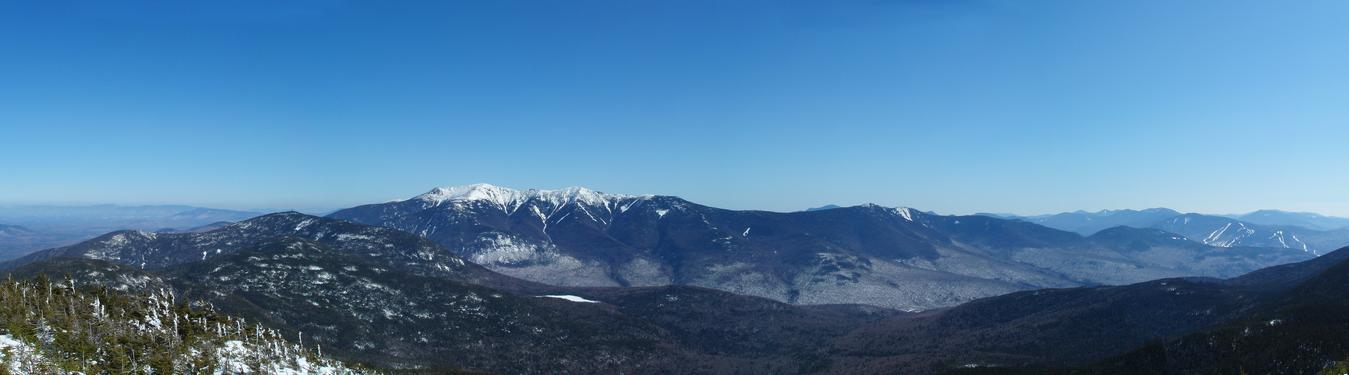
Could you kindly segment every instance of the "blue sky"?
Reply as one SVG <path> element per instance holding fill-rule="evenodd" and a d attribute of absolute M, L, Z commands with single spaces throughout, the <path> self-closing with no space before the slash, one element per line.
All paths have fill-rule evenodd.
<path fill-rule="evenodd" d="M 1037 213 L 1082 209 L 1154 207 L 1218 213 L 1274 208 L 1349 215 L 1349 120 L 1349 24 L 1343 22 L 1349 2 L 1141 1 L 487 1 L 479 2 L 231 1 L 54 1 L 0 3 L 0 203 L 179 203 L 236 208 L 331 208 L 409 197 L 436 186 L 487 182 L 521 189 L 582 185 L 606 192 L 675 194 L 700 203 L 730 208 L 792 210 L 829 203 L 902 205 L 948 213 L 994 212 Z"/>

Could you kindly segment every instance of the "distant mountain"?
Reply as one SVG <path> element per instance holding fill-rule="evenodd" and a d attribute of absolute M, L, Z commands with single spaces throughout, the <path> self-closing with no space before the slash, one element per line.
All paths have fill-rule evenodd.
<path fill-rule="evenodd" d="M 1244 222 L 1270 226 L 1294 226 L 1324 231 L 1349 228 L 1349 218 L 1331 217 L 1313 213 L 1279 211 L 1281 210 L 1261 210 L 1233 217 Z"/>
<path fill-rule="evenodd" d="M 160 233 L 197 233 L 208 232 L 217 229 L 223 228 L 232 224 L 234 222 L 220 221 L 204 225 L 188 228 L 166 228 L 156 231 Z"/>
<path fill-rule="evenodd" d="M 998 213 L 980 212 L 973 215 L 978 216 L 985 216 L 1009 220 L 1017 220 L 1030 221 L 1025 217 L 1009 213 Z"/>
<path fill-rule="evenodd" d="M 1141 210 L 1108 210 L 1096 212 L 1080 211 L 1050 215 L 1013 218 L 1086 235 L 1117 226 L 1159 229 L 1179 234 L 1190 240 L 1215 247 L 1265 247 L 1295 249 L 1314 254 L 1319 254 L 1349 245 L 1349 228 L 1326 230 L 1311 229 L 1291 223 L 1314 223 L 1322 227 L 1331 226 L 1336 219 L 1313 214 L 1287 213 L 1269 210 L 1259 211 L 1236 218 L 1223 216 L 1188 213 L 1184 214 L 1164 208 Z M 1247 217 L 1260 219 L 1264 224 L 1246 221 Z"/>
<path fill-rule="evenodd" d="M 834 209 L 842 208 L 843 207 L 837 205 L 831 204 L 806 209 L 805 211 L 816 211 Z"/>
<path fill-rule="evenodd" d="M 255 216 L 259 213 L 176 205 L 134 206 L 100 205 L 83 206 L 0 205 L 0 222 L 22 225 L 30 234 L 20 237 L 0 234 L 0 261 L 41 249 L 72 244 L 114 230 L 135 230 L 160 231 L 170 227 L 179 230 L 220 222 L 234 222 Z"/>
<path fill-rule="evenodd" d="M 1213 246 L 1226 247 L 1242 246 L 1249 247 L 1274 247 L 1296 249 L 1317 254 L 1349 245 L 1349 229 L 1326 231 L 1313 230 L 1294 226 L 1279 226 L 1259 225 L 1225 217 L 1199 214 L 1184 214 L 1153 225 L 1152 227 L 1183 235 L 1192 240 Z"/>
<path fill-rule="evenodd" d="M 1158 222 L 1180 215 L 1177 211 L 1165 208 L 1152 208 L 1141 210 L 1124 209 L 1120 210 L 1104 210 L 1095 212 L 1079 211 L 1048 215 L 1021 217 L 1001 217 L 1005 218 L 1015 218 L 1053 228 L 1075 232 L 1084 235 L 1090 235 L 1105 229 L 1120 226 L 1143 228 L 1149 227 Z"/>
<path fill-rule="evenodd" d="M 153 230 L 163 228 L 182 228 L 193 227 L 220 221 L 237 221 L 260 215 L 255 212 L 216 209 L 177 205 L 133 206 L 105 205 L 77 206 L 26 205 L 0 206 L 0 222 L 22 225 L 37 231 L 70 233 L 101 234 L 109 231 L 126 229 L 137 230 Z"/>
<path fill-rule="evenodd" d="M 602 193 L 583 188 L 521 191 L 483 184 L 435 189 L 411 199 L 339 210 L 328 217 L 409 231 L 437 242 L 473 262 L 505 274 L 541 283 L 575 286 L 625 286 L 694 285 L 799 304 L 856 303 L 915 310 L 949 306 L 977 298 L 1034 288 L 1126 283 L 1173 276 L 1232 276 L 1262 267 L 1305 259 L 1302 251 L 1264 250 L 1228 251 L 1203 245 L 1125 241 L 1114 237 L 1094 239 L 1033 224 L 979 216 L 941 216 L 910 209 L 870 205 L 788 213 L 725 210 L 700 205 L 672 196 L 633 196 Z M 1134 248 L 1140 242 L 1152 247 Z"/>
<path fill-rule="evenodd" d="M 0 224 L 0 236 L 5 236 L 12 237 L 32 235 L 34 232 L 28 229 L 21 226 L 16 225 L 12 225 Z"/>
<path fill-rule="evenodd" d="M 23 255 L 33 250 L 64 245 L 71 243 L 68 239 L 62 236 L 38 232 L 22 226 L 0 224 L 0 260 L 9 259 Z"/>

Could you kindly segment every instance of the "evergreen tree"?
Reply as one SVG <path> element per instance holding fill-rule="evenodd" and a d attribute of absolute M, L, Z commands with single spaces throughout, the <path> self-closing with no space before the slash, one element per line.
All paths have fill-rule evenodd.
<path fill-rule="evenodd" d="M 0 284 L 0 326 L 5 344 L 0 346 L 0 374 L 168 374 L 225 372 L 230 373 L 266 373 L 289 369 L 308 371 L 324 368 L 335 374 L 363 374 L 371 371 L 352 368 L 284 340 L 278 332 L 244 320 L 219 314 L 208 308 L 194 308 L 186 300 L 179 304 L 172 291 L 162 290 L 142 295 L 125 294 L 100 286 L 82 286 L 70 278 L 54 282 L 44 274 L 30 281 L 18 281 L 8 278 Z"/>

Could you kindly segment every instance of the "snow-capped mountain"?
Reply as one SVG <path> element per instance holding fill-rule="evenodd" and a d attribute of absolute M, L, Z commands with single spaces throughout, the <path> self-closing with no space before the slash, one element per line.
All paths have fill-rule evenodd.
<path fill-rule="evenodd" d="M 515 190 L 484 184 L 434 189 L 411 199 L 339 210 L 328 217 L 404 230 L 434 240 L 471 261 L 515 277 L 555 285 L 606 286 L 694 285 L 800 304 L 856 303 L 918 310 L 952 305 L 977 298 L 1031 288 L 1126 283 L 1171 276 L 1230 276 L 1269 265 L 1304 259 L 1302 252 L 1228 252 L 1251 257 L 1219 256 L 1208 246 L 1155 246 L 1152 252 L 1032 224 L 975 216 L 941 216 L 910 209 L 870 205 L 787 213 L 727 210 L 704 206 L 671 196 L 606 194 L 579 187 L 559 190 Z M 1170 257 L 1152 255 L 1169 251 Z"/>
<path fill-rule="evenodd" d="M 541 190 L 533 189 L 522 191 L 482 183 L 470 185 L 451 187 L 439 187 L 412 199 L 434 205 L 458 202 L 488 202 L 508 212 L 514 212 L 527 203 L 545 204 L 557 207 L 573 202 L 590 206 L 610 207 L 621 201 L 629 201 L 640 198 L 648 198 L 652 196 L 634 196 L 609 194 L 598 192 L 582 187 L 573 187 L 557 190 Z"/>

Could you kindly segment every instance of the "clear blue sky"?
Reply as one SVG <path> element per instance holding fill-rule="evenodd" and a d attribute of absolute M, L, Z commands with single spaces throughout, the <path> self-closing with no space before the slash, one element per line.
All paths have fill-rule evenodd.
<path fill-rule="evenodd" d="M 519 188 L 582 185 L 609 192 L 669 194 L 728 208 L 791 210 L 829 203 L 902 205 L 948 213 L 993 212 L 1039 213 L 1065 210 L 1165 206 L 1191 211 L 1223 213 L 1275 207 L 1349 216 L 1349 1 L 1339 1 L 643 1 L 221 1 L 0 1 L 0 203 L 178 203 L 237 208 L 336 208 L 408 197 L 437 186 L 485 182 Z"/>

